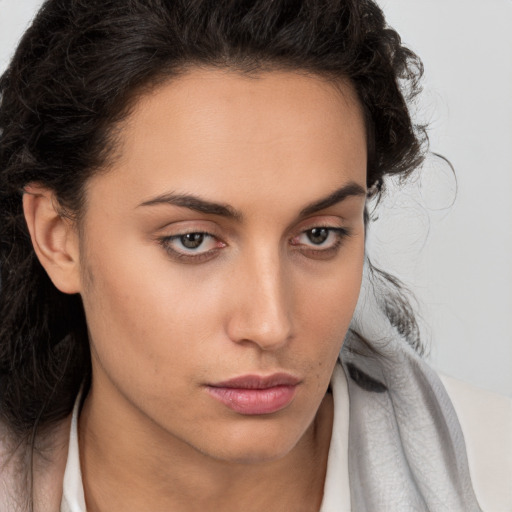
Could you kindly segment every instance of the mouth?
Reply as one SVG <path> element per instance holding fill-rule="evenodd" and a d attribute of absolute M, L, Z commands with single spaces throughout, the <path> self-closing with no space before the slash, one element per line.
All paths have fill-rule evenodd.
<path fill-rule="evenodd" d="M 261 415 L 274 413 L 287 407 L 292 401 L 296 393 L 297 388 L 300 383 L 300 379 L 287 373 L 276 373 L 268 376 L 248 375 L 242 376 L 206 386 L 207 391 L 211 397 L 222 403 L 230 409 L 242 415 Z"/>

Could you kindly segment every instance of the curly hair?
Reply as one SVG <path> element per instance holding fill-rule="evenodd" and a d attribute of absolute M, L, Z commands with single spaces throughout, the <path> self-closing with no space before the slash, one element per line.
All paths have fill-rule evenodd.
<path fill-rule="evenodd" d="M 80 296 L 63 294 L 54 287 L 35 255 L 22 210 L 22 189 L 32 181 L 53 189 L 64 214 L 78 219 L 84 207 L 84 186 L 92 174 L 106 169 L 116 147 L 115 127 L 129 114 L 131 106 L 147 89 L 179 75 L 192 65 L 228 68 L 247 73 L 281 69 L 298 70 L 336 80 L 349 80 L 355 88 L 365 113 L 368 151 L 367 184 L 372 195 L 379 197 L 386 176 L 407 176 L 424 160 L 426 136 L 424 127 L 413 124 L 407 105 L 419 91 L 422 64 L 416 55 L 402 44 L 399 35 L 387 25 L 381 9 L 369 0 L 47 0 L 23 37 L 8 68 L 0 79 L 0 252 L 1 283 L 0 302 L 0 416 L 20 438 L 32 435 L 36 428 L 49 427 L 70 413 L 81 383 L 90 379 L 91 365 L 85 317 Z M 420 349 L 414 317 L 397 281 L 379 270 L 378 274 L 391 288 L 388 303 L 390 321 L 407 334 L 411 344 Z"/>

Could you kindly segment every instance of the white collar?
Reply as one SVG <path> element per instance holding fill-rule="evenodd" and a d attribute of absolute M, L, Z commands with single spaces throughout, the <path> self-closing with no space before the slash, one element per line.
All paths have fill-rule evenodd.
<path fill-rule="evenodd" d="M 76 399 L 73 411 L 70 432 L 68 454 L 63 483 L 63 495 L 60 510 L 60 512 L 86 512 L 85 500 L 82 479 L 79 455 L 78 434 L 78 419 L 81 401 L 81 391 Z"/>
<path fill-rule="evenodd" d="M 337 362 L 331 380 L 331 389 L 333 394 L 334 414 L 332 432 L 329 450 L 326 477 L 324 485 L 324 494 L 320 512 L 350 512 L 351 510 L 348 462 L 349 405 L 349 397 L 346 376 L 342 365 Z"/>

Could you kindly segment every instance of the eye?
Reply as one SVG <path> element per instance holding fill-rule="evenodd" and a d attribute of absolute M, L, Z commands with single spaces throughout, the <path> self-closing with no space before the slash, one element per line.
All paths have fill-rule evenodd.
<path fill-rule="evenodd" d="M 305 231 L 292 239 L 292 245 L 300 247 L 310 254 L 322 256 L 328 256 L 334 254 L 341 246 L 345 238 L 349 236 L 349 232 L 346 228 L 332 227 L 326 227 L 318 226 Z"/>
<path fill-rule="evenodd" d="M 320 245 L 326 242 L 332 234 L 331 230 L 324 228 L 320 227 L 309 230 L 305 233 L 309 241 L 316 245 Z"/>
<path fill-rule="evenodd" d="M 208 235 L 204 233 L 188 233 L 175 238 L 183 247 L 190 250 L 198 249 L 204 243 L 205 239 Z"/>
<path fill-rule="evenodd" d="M 160 243 L 171 256 L 178 259 L 187 259 L 193 261 L 203 260 L 212 257 L 216 251 L 226 245 L 211 234 L 206 232 L 191 232 L 187 233 L 183 233 L 161 238 Z"/>

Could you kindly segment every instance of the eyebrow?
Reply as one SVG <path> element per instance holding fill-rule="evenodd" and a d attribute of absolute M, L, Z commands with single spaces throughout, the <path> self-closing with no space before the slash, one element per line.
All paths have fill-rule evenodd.
<path fill-rule="evenodd" d="M 243 218 L 242 214 L 229 205 L 212 202 L 190 194 L 177 194 L 171 193 L 169 194 L 164 194 L 142 203 L 138 206 L 150 206 L 162 204 L 167 204 L 190 209 L 201 213 L 217 215 L 241 222 Z"/>
<path fill-rule="evenodd" d="M 349 197 L 354 197 L 362 196 L 366 197 L 367 193 L 365 189 L 360 185 L 354 182 L 351 182 L 336 190 L 328 196 L 313 202 L 303 208 L 300 213 L 299 217 L 305 217 L 317 212 L 328 208 L 344 200 Z"/>
<path fill-rule="evenodd" d="M 181 194 L 170 193 L 163 194 L 142 203 L 138 206 L 151 206 L 163 204 L 167 204 L 185 208 L 206 214 L 216 215 L 241 222 L 243 219 L 243 214 L 227 204 L 212 202 L 191 194 Z M 299 218 L 302 218 L 328 208 L 343 201 L 349 197 L 366 196 L 367 192 L 362 186 L 354 182 L 350 182 L 328 195 L 307 205 L 300 211 Z"/>

